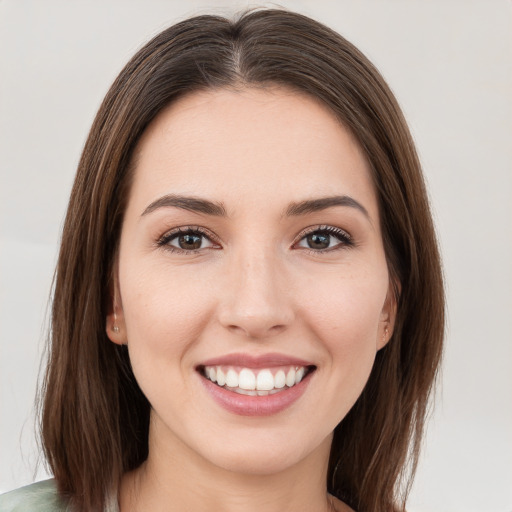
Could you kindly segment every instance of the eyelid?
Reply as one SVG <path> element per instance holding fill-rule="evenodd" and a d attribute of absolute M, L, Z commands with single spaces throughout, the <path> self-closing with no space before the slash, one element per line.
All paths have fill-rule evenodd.
<path fill-rule="evenodd" d="M 206 249 L 221 248 L 220 240 L 213 232 L 203 227 L 194 225 L 187 225 L 185 226 L 179 226 L 168 230 L 156 240 L 156 246 L 172 252 L 178 252 L 190 254 L 198 252 Z M 334 250 L 353 246 L 354 244 L 352 237 L 346 230 L 332 225 L 316 225 L 305 228 L 296 236 L 291 248 L 293 248 L 308 235 L 317 232 L 323 232 L 338 237 L 339 243 L 334 247 L 323 250 L 319 250 L 304 248 L 301 249 L 317 254 L 329 252 Z M 169 243 L 171 239 L 180 234 L 186 234 L 189 233 L 196 233 L 208 239 L 213 244 L 218 247 L 209 247 L 200 249 L 190 250 L 181 249 L 170 245 Z"/>
<path fill-rule="evenodd" d="M 334 250 L 353 246 L 355 245 L 351 235 L 344 229 L 330 225 L 317 225 L 315 226 L 311 226 L 304 229 L 299 233 L 292 244 L 292 248 L 296 247 L 298 243 L 310 234 L 317 232 L 323 232 L 335 236 L 337 236 L 340 242 L 337 246 L 323 250 L 316 250 L 309 248 L 303 248 L 304 250 L 308 250 L 316 254 L 326 253 Z"/>
<path fill-rule="evenodd" d="M 169 245 L 169 241 L 178 234 L 196 233 L 208 239 L 214 245 L 220 246 L 220 240 L 214 233 L 207 229 L 200 226 L 192 225 L 187 225 L 185 226 L 179 226 L 166 231 L 163 235 L 158 238 L 156 242 L 157 247 L 160 247 L 173 252 L 193 253 L 205 249 L 211 249 L 212 247 L 202 249 L 190 250 L 185 250 Z M 217 246 L 212 248 L 218 248 Z"/>

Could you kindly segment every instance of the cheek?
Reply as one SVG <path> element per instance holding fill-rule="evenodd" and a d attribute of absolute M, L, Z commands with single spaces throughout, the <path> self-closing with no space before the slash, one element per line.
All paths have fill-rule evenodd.
<path fill-rule="evenodd" d="M 187 388 L 190 384 L 187 376 L 190 371 L 192 349 L 200 337 L 208 321 L 208 312 L 211 308 L 211 298 L 204 293 L 204 287 L 198 280 L 192 279 L 181 272 L 150 265 L 141 270 L 141 264 L 135 269 L 126 264 L 120 271 L 122 305 L 126 328 L 129 357 L 135 377 L 143 393 L 157 410 L 184 410 L 187 406 L 187 397 L 193 391 Z M 179 416 L 172 421 L 179 421 Z"/>
<path fill-rule="evenodd" d="M 338 272 L 304 284 L 302 294 L 302 314 L 310 319 L 310 323 L 318 332 L 318 336 L 327 340 L 334 350 L 343 346 L 349 347 L 355 344 L 354 349 L 361 345 L 372 342 L 375 347 L 377 339 L 379 324 L 387 293 L 387 272 L 360 273 L 354 274 Z"/>
<path fill-rule="evenodd" d="M 325 364 L 330 374 L 331 395 L 334 404 L 338 399 L 346 402 L 344 409 L 351 407 L 364 387 L 371 371 L 377 350 L 377 346 L 382 309 L 385 302 L 387 291 L 387 272 L 369 275 L 361 274 L 356 277 L 331 279 L 323 282 L 319 281 L 314 289 L 317 293 L 309 293 L 309 300 L 305 294 L 302 312 L 315 336 L 322 343 L 326 356 Z M 340 394 L 342 388 L 344 393 Z"/>
<path fill-rule="evenodd" d="M 213 306 L 211 297 L 205 293 L 204 284 L 175 269 L 166 272 L 165 269 L 150 266 L 142 272 L 134 273 L 127 264 L 122 274 L 120 268 L 120 280 L 123 285 L 121 290 L 122 304 L 126 327 L 128 344 L 133 358 L 133 365 L 139 360 L 149 360 L 181 362 L 186 350 L 199 336 L 208 321 L 208 313 Z"/>

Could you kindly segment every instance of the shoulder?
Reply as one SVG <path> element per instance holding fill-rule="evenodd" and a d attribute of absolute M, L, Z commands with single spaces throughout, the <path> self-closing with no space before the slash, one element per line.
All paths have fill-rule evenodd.
<path fill-rule="evenodd" d="M 29 485 L 0 495 L 0 512 L 66 512 L 67 508 L 67 501 L 58 495 L 55 481 L 51 479 Z"/>

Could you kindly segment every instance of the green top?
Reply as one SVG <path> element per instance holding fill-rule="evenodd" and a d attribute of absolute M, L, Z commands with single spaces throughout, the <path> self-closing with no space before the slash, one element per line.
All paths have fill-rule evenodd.
<path fill-rule="evenodd" d="M 59 496 L 54 479 L 50 479 L 32 484 L 0 495 L 0 512 L 71 512 L 68 501 L 60 496 Z M 105 512 L 119 512 L 117 501 L 113 499 L 106 508 Z"/>

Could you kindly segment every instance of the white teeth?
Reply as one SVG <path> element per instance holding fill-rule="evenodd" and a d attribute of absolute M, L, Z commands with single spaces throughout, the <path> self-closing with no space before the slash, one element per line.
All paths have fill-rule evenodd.
<path fill-rule="evenodd" d="M 235 388 L 239 386 L 239 377 L 237 373 L 233 369 L 229 369 L 226 375 L 226 386 L 233 388 Z"/>
<path fill-rule="evenodd" d="M 270 370 L 266 369 L 259 372 L 257 377 L 256 386 L 257 391 L 268 391 L 274 388 L 274 378 Z"/>
<path fill-rule="evenodd" d="M 218 367 L 216 372 L 216 376 L 217 384 L 220 386 L 224 386 L 226 382 L 224 373 L 220 367 Z"/>
<path fill-rule="evenodd" d="M 239 376 L 239 381 L 238 386 L 243 389 L 248 390 L 256 390 L 256 378 L 254 374 L 251 370 L 245 368 L 240 371 Z"/>
<path fill-rule="evenodd" d="M 274 378 L 274 387 L 278 389 L 279 389 L 283 388 L 286 384 L 286 378 L 285 374 L 283 370 L 279 370 L 276 374 Z"/>
<path fill-rule="evenodd" d="M 204 374 L 208 379 L 222 387 L 226 387 L 235 392 L 242 394 L 254 396 L 264 396 L 280 392 L 285 387 L 289 388 L 301 382 L 306 372 L 306 367 L 289 367 L 287 374 L 284 369 L 278 369 L 274 376 L 271 369 L 252 370 L 247 368 L 243 368 L 238 372 L 233 368 L 217 366 L 209 366 L 204 368 Z"/>
<path fill-rule="evenodd" d="M 292 387 L 295 383 L 295 376 L 296 374 L 295 369 L 291 368 L 288 372 L 286 376 L 286 385 L 290 387 Z"/>

